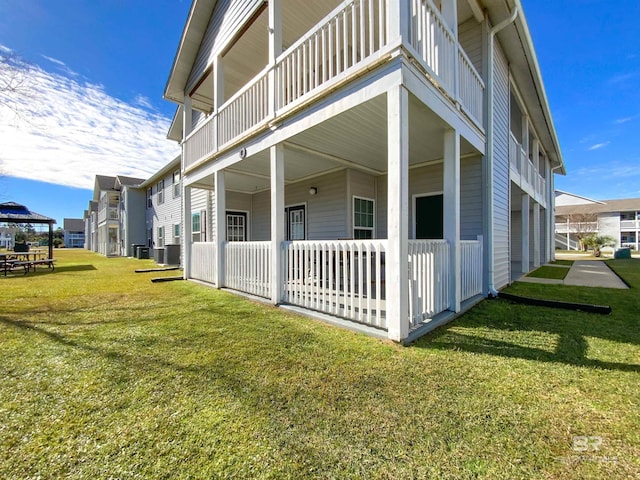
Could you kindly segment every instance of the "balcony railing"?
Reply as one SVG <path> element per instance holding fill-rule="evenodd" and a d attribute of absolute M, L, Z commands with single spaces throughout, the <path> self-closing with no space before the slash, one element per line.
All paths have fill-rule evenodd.
<path fill-rule="evenodd" d="M 216 284 L 216 244 L 212 242 L 195 242 L 191 244 L 190 272 L 191 278 L 213 284 Z"/>
<path fill-rule="evenodd" d="M 636 220 L 621 220 L 620 225 L 620 229 L 623 230 L 637 230 L 640 226 L 640 221 Z"/>
<path fill-rule="evenodd" d="M 270 121 L 287 114 L 322 92 L 334 88 L 388 53 L 390 48 L 388 24 L 388 2 L 384 0 L 353 0 L 344 2 L 277 58 L 274 66 L 268 66 L 200 125 L 184 140 L 184 160 L 186 169 L 224 149 L 232 146 L 246 136 L 266 129 Z M 480 76 L 433 4 L 431 0 L 412 0 L 412 20 L 406 46 L 452 101 L 458 104 L 465 113 L 478 127 L 482 129 L 484 84 Z"/>
<path fill-rule="evenodd" d="M 266 241 L 262 242 L 226 242 L 225 247 L 225 286 L 261 297 L 270 298 L 271 294 L 271 242 Z"/>
<path fill-rule="evenodd" d="M 540 175 L 535 166 L 522 146 L 516 139 L 514 135 L 510 132 L 509 143 L 509 161 L 511 170 L 520 176 L 523 189 L 535 197 L 542 203 L 544 203 L 546 188 L 546 179 Z"/>

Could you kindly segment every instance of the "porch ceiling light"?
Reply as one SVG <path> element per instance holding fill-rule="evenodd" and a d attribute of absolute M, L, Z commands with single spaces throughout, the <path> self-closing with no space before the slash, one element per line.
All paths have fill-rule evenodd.
<path fill-rule="evenodd" d="M 316 195 L 318 190 L 317 187 L 310 187 L 309 192 L 310 195 Z"/>

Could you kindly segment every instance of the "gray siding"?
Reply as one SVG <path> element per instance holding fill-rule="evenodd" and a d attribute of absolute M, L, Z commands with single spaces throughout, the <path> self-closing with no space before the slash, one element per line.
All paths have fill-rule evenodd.
<path fill-rule="evenodd" d="M 311 180 L 288 185 L 285 190 L 285 205 L 292 205 L 306 203 L 307 207 L 307 239 L 314 240 L 349 238 L 353 235 L 347 231 L 346 190 L 346 170 L 344 170 Z M 315 186 L 318 190 L 317 195 L 312 196 L 308 193 L 310 186 Z"/>
<path fill-rule="evenodd" d="M 460 234 L 462 240 L 475 240 L 477 236 L 482 235 L 482 222 L 483 218 L 482 205 L 482 157 L 475 157 L 461 160 L 461 213 L 461 229 Z"/>
<path fill-rule="evenodd" d="M 493 228 L 494 236 L 493 240 L 494 262 L 494 286 L 499 289 L 509 283 L 510 257 L 509 247 L 510 197 L 509 159 L 508 155 L 509 141 L 509 128 L 510 96 L 508 63 L 497 40 L 495 44 L 494 81 L 494 144 L 493 173 Z"/>
<path fill-rule="evenodd" d="M 270 231 L 271 225 L 270 218 L 270 191 L 265 191 L 253 195 L 252 202 L 252 213 L 250 221 L 251 227 L 251 239 L 254 241 L 269 241 L 271 237 Z"/>
<path fill-rule="evenodd" d="M 482 59 L 483 55 L 482 46 L 482 25 L 476 22 L 475 18 L 472 18 L 458 26 L 458 38 L 465 52 L 480 75 L 483 75 L 482 66 L 483 62 Z"/>
<path fill-rule="evenodd" d="M 179 187 L 179 195 L 174 195 L 173 172 L 170 172 L 163 177 L 164 183 L 164 202 L 160 204 L 158 200 L 157 181 L 152 187 L 152 197 L 153 209 L 147 209 L 147 229 L 152 229 L 152 248 L 159 248 L 158 228 L 163 227 L 164 231 L 164 245 L 177 244 L 182 244 L 183 232 L 184 227 L 182 215 L 182 186 Z M 174 225 L 180 225 L 180 239 L 174 238 Z"/>
<path fill-rule="evenodd" d="M 225 48 L 236 33 L 240 30 L 242 26 L 262 4 L 264 0 L 218 0 L 216 4 L 211 18 L 194 63 L 187 85 L 187 91 L 190 91 L 215 57 Z"/>

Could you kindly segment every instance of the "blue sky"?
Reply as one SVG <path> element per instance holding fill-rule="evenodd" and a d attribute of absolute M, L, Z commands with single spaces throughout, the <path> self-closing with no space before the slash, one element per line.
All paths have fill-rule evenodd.
<path fill-rule="evenodd" d="M 81 216 L 90 198 L 94 174 L 148 176 L 177 155 L 178 145 L 164 138 L 176 106 L 161 97 L 190 5 L 190 0 L 1 0 L 0 5 L 0 50 L 15 52 L 25 61 L 20 65 L 34 81 L 32 96 L 18 115 L 5 111 L 0 118 L 0 201 L 26 203 L 32 210 L 58 219 Z M 640 197 L 640 37 L 637 32 L 640 4 L 637 0 L 560 0 L 556 1 L 522 0 L 534 42 L 568 175 L 556 178 L 556 188 L 598 199 Z"/>

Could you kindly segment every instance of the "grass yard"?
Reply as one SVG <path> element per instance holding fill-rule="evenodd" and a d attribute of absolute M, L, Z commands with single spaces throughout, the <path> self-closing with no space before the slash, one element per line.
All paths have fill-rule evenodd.
<path fill-rule="evenodd" d="M 640 260 L 609 262 L 634 288 L 622 291 L 517 283 L 508 291 L 524 295 L 612 305 L 613 313 L 607 316 L 517 305 L 501 300 L 485 301 L 463 317 L 406 348 L 370 338 L 189 282 L 150 283 L 151 274 L 133 274 L 134 268 L 153 265 L 149 260 L 107 259 L 81 250 L 59 250 L 56 271 L 0 278 L 0 376 L 0 478 L 138 479 L 211 478 L 513 479 L 520 478 L 626 479 L 640 477 L 640 295 Z"/>
<path fill-rule="evenodd" d="M 558 266 L 542 266 L 531 272 L 526 275 L 528 277 L 541 278 L 563 280 L 567 275 L 569 273 L 570 267 Z"/>

